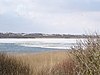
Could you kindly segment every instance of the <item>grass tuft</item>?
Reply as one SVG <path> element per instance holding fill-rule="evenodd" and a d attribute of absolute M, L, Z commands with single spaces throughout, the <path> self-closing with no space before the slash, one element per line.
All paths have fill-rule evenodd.
<path fill-rule="evenodd" d="M 9 55 L 2 53 L 0 53 L 0 75 L 31 75 L 32 73 L 28 65 L 25 64 L 17 60 L 12 57 L 9 57 Z"/>

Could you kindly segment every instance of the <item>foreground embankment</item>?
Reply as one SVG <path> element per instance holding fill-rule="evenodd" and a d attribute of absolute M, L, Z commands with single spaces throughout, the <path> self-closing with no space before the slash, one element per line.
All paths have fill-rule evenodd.
<path fill-rule="evenodd" d="M 32 75 L 48 75 L 51 74 L 51 72 L 53 72 L 55 67 L 57 67 L 57 65 L 59 65 L 60 62 L 64 61 L 64 60 L 69 60 L 70 58 L 69 58 L 70 54 L 67 51 L 52 51 L 52 52 L 42 52 L 42 53 L 20 53 L 19 55 L 18 53 L 11 54 L 11 53 L 9 54 L 9 53 L 8 54 L 0 54 L 1 56 L 0 57 L 1 58 L 0 61 L 4 61 L 0 63 L 0 65 L 1 67 L 0 67 L 2 69 L 2 68 L 6 68 L 6 69 L 4 69 L 4 72 L 6 72 L 6 73 L 4 73 L 4 75 L 6 74 L 6 75 L 10 75 L 12 73 L 13 75 L 20 75 L 21 73 L 24 73 L 24 70 L 27 75 L 30 72 L 32 73 Z M 17 74 L 17 72 L 16 72 L 16 74 L 15 73 L 13 74 L 14 71 L 18 71 L 19 73 Z M 10 69 L 11 71 L 8 71 Z M 22 74 L 22 75 L 25 75 L 25 74 Z M 1 66 L 4 65 L 3 67 Z M 18 70 L 20 69 L 21 71 Z M 11 72 L 10 74 L 9 72 Z M 6 74 L 6 73 L 8 73 L 8 74 Z M 8 70 L 5 70 L 8 69 Z M 23 72 L 20 72 L 23 71 Z M 5 65 L 5 64 L 7 64 Z M 23 68 L 25 68 L 23 69 Z M 28 70 L 26 71 L 26 70 Z M 7 65 L 7 66 L 6 66 Z M 6 72 L 7 71 L 7 72 Z M 28 73 L 27 73 L 28 72 Z M 31 75 L 31 74 L 30 75 Z"/>

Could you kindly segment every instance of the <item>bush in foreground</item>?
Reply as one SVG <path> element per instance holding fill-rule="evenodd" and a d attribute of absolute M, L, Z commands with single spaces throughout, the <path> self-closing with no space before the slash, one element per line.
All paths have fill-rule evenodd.
<path fill-rule="evenodd" d="M 9 55 L 2 53 L 0 53 L 0 75 L 31 75 L 32 73 L 28 65 L 25 64 L 20 61 L 17 61 L 16 59 L 9 57 Z"/>
<path fill-rule="evenodd" d="M 71 53 L 70 51 L 71 55 L 71 56 L 69 60 L 67 59 L 64 61 L 58 64 L 52 68 L 52 72 L 51 70 L 52 75 L 100 75 L 100 38 L 97 34 L 94 39 L 94 37 L 90 37 L 87 39 L 82 41 L 81 39 L 74 48 L 73 47 Z"/>
<path fill-rule="evenodd" d="M 97 34 L 94 39 L 94 37 L 91 37 L 84 41 L 79 42 L 75 48 L 74 46 L 72 53 L 74 56 L 75 57 L 74 62 L 77 63 L 76 66 L 76 75 L 100 75 L 100 38 Z"/>

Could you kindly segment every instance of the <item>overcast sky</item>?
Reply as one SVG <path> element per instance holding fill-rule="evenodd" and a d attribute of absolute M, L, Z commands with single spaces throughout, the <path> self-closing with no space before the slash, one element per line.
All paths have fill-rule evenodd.
<path fill-rule="evenodd" d="M 24 32 L 31 33 L 29 32 L 38 33 L 36 32 L 43 33 L 58 33 L 75 34 L 82 34 L 89 31 L 90 32 L 99 31 L 100 29 L 100 0 L 0 0 L 0 32 Z"/>

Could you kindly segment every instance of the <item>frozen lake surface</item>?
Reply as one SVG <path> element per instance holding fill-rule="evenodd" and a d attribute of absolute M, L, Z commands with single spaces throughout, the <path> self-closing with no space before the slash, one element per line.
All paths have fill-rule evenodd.
<path fill-rule="evenodd" d="M 20 38 L 17 39 L 13 38 L 15 39 L 9 38 L 7 39 L 0 39 L 0 51 L 9 52 L 39 52 L 44 51 L 57 50 L 61 50 L 70 49 L 71 47 L 71 46 L 75 45 L 76 41 L 79 40 L 84 40 L 82 39 L 62 39 L 54 38 L 56 39 L 52 38 L 54 39 L 48 38 L 43 38 L 33 39 L 27 38 L 29 39 L 18 39 Z"/>

